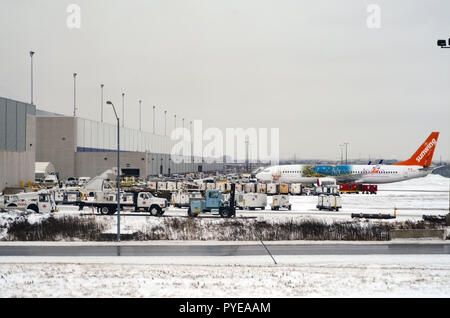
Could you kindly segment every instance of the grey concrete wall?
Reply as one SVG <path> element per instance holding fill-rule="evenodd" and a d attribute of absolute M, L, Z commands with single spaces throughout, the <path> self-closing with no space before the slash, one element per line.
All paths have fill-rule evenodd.
<path fill-rule="evenodd" d="M 102 173 L 106 170 L 117 166 L 117 152 L 75 152 L 75 172 L 74 176 L 79 177 L 85 176 L 90 177 L 96 176 Z M 148 174 L 148 158 L 146 153 L 134 152 L 120 152 L 120 163 L 121 169 L 125 168 L 134 169 L 140 169 L 140 176 L 145 178 Z"/>
<path fill-rule="evenodd" d="M 35 159 L 35 150 L 36 146 L 35 144 L 36 136 L 35 138 L 36 123 L 34 114 L 32 109 L 25 115 L 26 119 L 24 121 L 26 126 L 25 131 L 25 147 L 24 151 L 0 151 L 0 192 L 6 187 L 15 186 L 19 186 L 21 181 L 25 184 L 34 181 Z"/>
<path fill-rule="evenodd" d="M 75 163 L 76 141 L 76 134 L 75 117 L 36 117 L 36 161 L 51 162 L 54 166 L 56 171 L 59 172 L 61 178 L 65 179 L 71 176 L 75 176 Z"/>

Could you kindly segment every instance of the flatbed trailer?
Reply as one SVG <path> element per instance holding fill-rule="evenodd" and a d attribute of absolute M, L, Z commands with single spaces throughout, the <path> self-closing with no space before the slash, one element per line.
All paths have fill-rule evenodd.
<path fill-rule="evenodd" d="M 149 212 L 154 216 L 162 216 L 168 207 L 168 203 L 167 199 L 154 197 L 150 192 L 122 192 L 120 200 L 120 209 L 131 208 L 137 211 L 143 210 Z M 108 192 L 104 193 L 100 192 L 95 194 L 94 200 L 88 201 L 82 201 L 78 204 L 79 210 L 83 210 L 84 207 L 89 207 L 97 209 L 97 212 L 101 214 L 114 215 L 117 211 L 117 193 L 113 192 Z"/>

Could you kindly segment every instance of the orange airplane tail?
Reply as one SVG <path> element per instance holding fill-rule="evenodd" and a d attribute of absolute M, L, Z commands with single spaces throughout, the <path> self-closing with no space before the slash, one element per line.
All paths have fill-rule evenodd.
<path fill-rule="evenodd" d="M 398 162 L 392 165 L 412 165 L 428 167 L 431 163 L 435 148 L 436 148 L 439 132 L 432 132 L 429 136 L 425 141 L 416 151 L 410 158 L 404 161 Z"/>

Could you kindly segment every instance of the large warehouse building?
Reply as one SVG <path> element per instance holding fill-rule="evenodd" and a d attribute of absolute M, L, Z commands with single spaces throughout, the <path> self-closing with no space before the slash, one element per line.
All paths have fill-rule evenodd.
<path fill-rule="evenodd" d="M 94 121 L 77 117 L 69 117 L 38 110 L 36 116 L 36 161 L 52 163 L 62 179 L 69 177 L 94 176 L 98 175 L 106 170 L 117 166 L 117 126 L 112 124 Z M 223 170 L 223 163 L 174 163 L 170 157 L 171 149 L 175 142 L 168 136 L 159 135 L 129 128 L 120 127 L 120 163 L 122 174 L 144 177 L 162 175 L 179 174 L 191 172 L 209 172 Z"/>
<path fill-rule="evenodd" d="M 35 119 L 36 109 L 34 105 L 29 104 L 18 101 L 0 97 L 0 193 L 6 187 L 20 186 L 34 180 L 35 162 L 35 133 L 36 123 Z"/>

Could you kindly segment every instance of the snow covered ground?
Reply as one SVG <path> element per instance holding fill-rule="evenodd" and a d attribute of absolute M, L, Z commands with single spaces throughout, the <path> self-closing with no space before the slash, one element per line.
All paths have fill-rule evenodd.
<path fill-rule="evenodd" d="M 244 257 L 88 257 L 81 258 L 63 257 L 0 257 L 0 297 L 185 297 L 189 298 L 202 297 L 278 297 L 450 297 L 450 255 L 402 255 L 394 256 L 380 255 L 368 256 L 276 256 L 277 266 L 268 256 Z"/>

